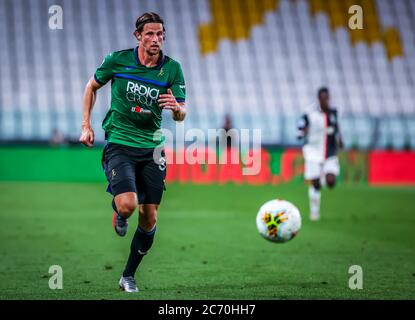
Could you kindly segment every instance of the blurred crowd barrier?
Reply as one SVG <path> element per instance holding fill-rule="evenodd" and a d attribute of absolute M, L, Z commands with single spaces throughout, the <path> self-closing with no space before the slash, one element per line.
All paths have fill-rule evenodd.
<path fill-rule="evenodd" d="M 224 184 L 277 185 L 283 183 L 295 182 L 303 183 L 303 177 L 304 163 L 301 150 L 297 149 L 267 148 L 262 148 L 243 154 L 234 149 L 216 150 L 209 149 L 203 150 L 191 150 L 192 158 L 184 154 L 190 150 L 184 149 L 180 151 L 166 150 L 167 162 L 167 183 Z M 104 183 L 106 179 L 100 163 L 103 149 L 97 148 L 90 149 L 78 148 L 20 147 L 1 147 L 0 152 L 0 181 L 98 182 Z M 339 153 L 341 169 L 339 181 L 346 184 L 381 185 L 415 185 L 415 152 L 409 151 L 367 151 L 350 150 Z M 192 161 L 192 159 L 203 159 L 201 161 Z M 256 170 L 247 171 L 250 167 Z"/>

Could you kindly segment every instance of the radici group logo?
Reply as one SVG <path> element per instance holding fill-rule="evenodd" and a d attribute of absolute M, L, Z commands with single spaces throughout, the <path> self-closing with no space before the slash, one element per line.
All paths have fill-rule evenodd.
<path fill-rule="evenodd" d="M 160 93 L 159 89 L 149 87 L 142 84 L 135 83 L 128 80 L 126 88 L 126 97 L 128 101 L 137 103 L 142 106 L 150 107 L 156 105 Z"/>

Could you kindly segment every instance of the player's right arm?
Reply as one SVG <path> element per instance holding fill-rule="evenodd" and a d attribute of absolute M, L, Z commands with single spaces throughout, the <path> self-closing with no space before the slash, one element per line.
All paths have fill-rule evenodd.
<path fill-rule="evenodd" d="M 100 67 L 96 71 L 94 75 L 88 82 L 85 88 L 83 100 L 82 130 L 81 136 L 79 140 L 81 143 L 89 147 L 92 147 L 94 143 L 94 133 L 91 124 L 91 113 L 96 100 L 96 96 L 97 90 L 106 84 L 113 76 L 113 65 L 114 55 L 109 53 L 104 59 Z"/>
<path fill-rule="evenodd" d="M 299 119 L 298 123 L 298 127 L 297 125 L 298 132 L 297 137 L 299 140 L 304 139 L 307 137 L 309 126 L 309 120 L 307 114 L 305 114 Z"/>
<path fill-rule="evenodd" d="M 94 133 L 91 124 L 91 116 L 92 110 L 96 100 L 96 94 L 98 89 L 103 86 L 97 82 L 93 76 L 88 82 L 86 86 L 84 91 L 83 102 L 82 125 L 82 132 L 79 141 L 83 144 L 89 147 L 92 147 L 94 143 Z"/>

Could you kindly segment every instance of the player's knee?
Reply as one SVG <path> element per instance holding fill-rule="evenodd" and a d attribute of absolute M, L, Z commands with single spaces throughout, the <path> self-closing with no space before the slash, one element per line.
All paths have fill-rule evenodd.
<path fill-rule="evenodd" d="M 312 180 L 312 184 L 313 186 L 316 190 L 320 190 L 321 188 L 321 184 L 319 179 L 314 179 L 316 180 Z"/>
<path fill-rule="evenodd" d="M 140 227 L 146 231 L 151 231 L 156 226 L 157 220 L 157 211 L 154 207 L 150 209 L 146 209 L 145 213 L 144 210 L 140 209 Z"/>
<path fill-rule="evenodd" d="M 136 202 L 128 199 L 121 199 L 117 204 L 117 208 L 118 212 L 122 217 L 126 218 L 130 217 L 133 213 L 137 206 Z"/>
<path fill-rule="evenodd" d="M 329 189 L 333 189 L 334 188 L 336 184 L 335 180 L 330 180 L 332 181 L 327 181 L 327 186 Z"/>
<path fill-rule="evenodd" d="M 151 217 L 147 217 L 144 222 L 144 226 L 142 226 L 145 231 L 149 231 L 153 230 L 156 225 L 157 221 L 157 219 L 156 215 L 152 215 Z"/>
<path fill-rule="evenodd" d="M 335 176 L 331 175 L 327 175 L 326 177 L 326 181 L 327 187 L 331 189 L 335 187 L 336 183 L 336 181 Z"/>

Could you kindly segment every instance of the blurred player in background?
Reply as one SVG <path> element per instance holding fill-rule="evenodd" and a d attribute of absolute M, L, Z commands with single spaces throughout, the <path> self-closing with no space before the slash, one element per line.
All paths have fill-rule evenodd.
<path fill-rule="evenodd" d="M 305 180 L 310 182 L 309 190 L 310 214 L 310 220 L 315 221 L 320 219 L 320 211 L 321 189 L 324 185 L 330 188 L 334 188 L 336 181 L 336 176 L 340 174 L 340 169 L 337 154 L 338 148 L 342 148 L 343 144 L 340 133 L 339 127 L 337 109 L 330 107 L 330 99 L 329 90 L 324 87 L 318 90 L 318 104 L 313 105 L 301 118 L 298 125 L 299 135 L 299 139 L 304 139 L 303 154 L 305 162 L 304 174 Z"/>
<path fill-rule="evenodd" d="M 134 35 L 139 43 L 137 47 L 112 53 L 106 57 L 86 86 L 83 101 L 82 133 L 79 141 L 89 147 L 94 145 L 94 135 L 91 125 L 91 112 L 96 99 L 96 91 L 111 80 L 111 106 L 103 122 L 107 143 L 103 153 L 102 163 L 109 183 L 108 191 L 113 195 L 113 226 L 118 236 L 125 236 L 128 225 L 127 220 L 138 206 L 139 212 L 139 224 L 132 241 L 128 260 L 119 283 L 120 288 L 128 292 L 138 292 L 134 276 L 143 257 L 151 248 L 156 230 L 157 212 L 165 186 L 166 166 L 163 147 L 164 138 L 158 131 L 161 127 L 162 109 L 172 110 L 174 121 L 183 121 L 186 114 L 184 106 L 185 96 L 185 85 L 181 65 L 161 51 L 165 38 L 164 22 L 158 14 L 149 12 L 142 15 L 136 20 Z"/>

